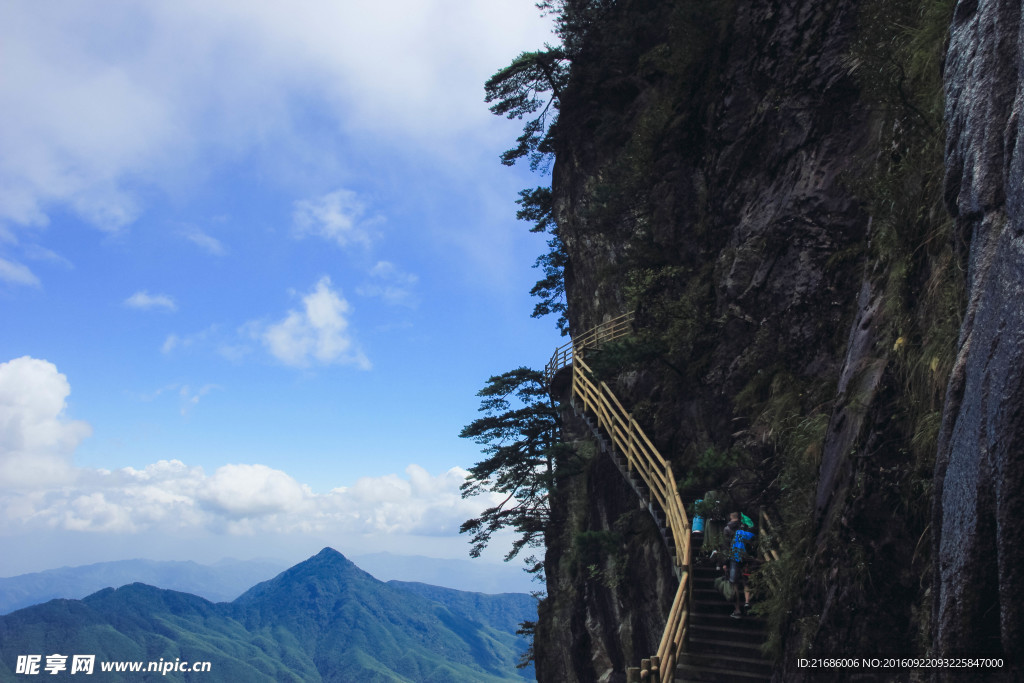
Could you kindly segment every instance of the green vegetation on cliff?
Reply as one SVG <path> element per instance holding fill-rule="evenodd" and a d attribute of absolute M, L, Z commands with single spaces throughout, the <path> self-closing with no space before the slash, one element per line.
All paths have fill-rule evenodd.
<path fill-rule="evenodd" d="M 761 572 L 759 606 L 774 636 L 769 648 L 787 676 L 795 656 L 815 652 L 927 654 L 930 646 L 930 547 L 928 526 L 938 428 L 964 305 L 964 265 L 943 200 L 942 62 L 953 4 L 950 0 L 680 3 L 624 1 L 544 3 L 558 14 L 565 70 L 557 87 L 557 117 L 531 150 L 553 155 L 553 187 L 522 193 L 520 216 L 551 236 L 537 312 L 559 314 L 575 334 L 625 310 L 636 310 L 636 335 L 587 355 L 596 375 L 612 387 L 675 467 L 684 499 L 718 489 L 732 507 L 767 508 L 776 520 L 781 559 Z M 578 608 L 551 594 L 537 631 L 549 634 L 585 614 L 587 647 L 593 660 L 620 656 L 600 639 L 617 627 L 594 616 L 609 602 L 628 602 L 617 586 L 594 589 L 600 571 L 572 577 Z M 597 569 L 596 556 L 638 555 L 609 519 L 580 512 L 548 536 L 560 539 L 549 561 L 578 556 Z M 590 511 L 617 494 L 614 483 L 583 479 Z M 586 496 L 569 486 L 565 490 L 577 506 Z"/>
<path fill-rule="evenodd" d="M 847 391 L 831 407 L 833 426 L 841 419 L 860 419 L 864 426 L 845 447 L 852 454 L 846 474 L 828 482 L 817 476 L 826 442 L 827 412 L 783 416 L 796 431 L 783 430 L 776 446 L 781 457 L 779 513 L 782 518 L 782 561 L 765 569 L 766 583 L 774 588 L 764 606 L 774 637 L 769 645 L 777 656 L 815 651 L 880 651 L 929 653 L 931 616 L 929 519 L 932 505 L 932 477 L 943 398 L 952 365 L 963 306 L 965 273 L 951 238 L 952 223 L 942 203 L 943 144 L 941 67 L 953 2 L 865 2 L 858 15 L 857 37 L 848 55 L 864 100 L 876 113 L 877 142 L 851 161 L 846 181 L 873 220 L 863 251 L 864 277 L 875 292 L 870 324 L 877 331 L 873 344 L 858 361 L 864 366 L 851 374 Z M 838 586 L 844 611 L 836 611 L 824 596 Z M 766 412 L 778 399 L 765 403 Z M 864 380 L 875 372 L 875 382 Z"/>

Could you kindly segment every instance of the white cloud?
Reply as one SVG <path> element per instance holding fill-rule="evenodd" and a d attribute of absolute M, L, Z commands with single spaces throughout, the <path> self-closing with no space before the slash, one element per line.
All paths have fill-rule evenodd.
<path fill-rule="evenodd" d="M 115 230 L 133 220 L 139 211 L 134 198 L 120 187 L 128 172 L 142 170 L 156 149 L 167 143 L 174 126 L 161 102 L 127 65 L 102 56 L 96 50 L 92 30 L 75 30 L 73 25 L 90 26 L 80 7 L 54 13 L 39 7 L 4 5 L 0 25 L 0 57 L 7 67 L 0 88 L 0 104 L 5 112 L 5 125 L 0 135 L 0 215 L 22 225 L 47 225 L 46 205 L 54 201 L 61 202 L 102 229 Z M 105 12 L 95 18 L 100 25 L 115 18 Z"/>
<path fill-rule="evenodd" d="M 91 3 L 0 3 L 0 61 L 5 65 L 0 94 L 4 123 L 0 135 L 0 217 L 21 225 L 47 225 L 53 206 L 70 209 L 103 230 L 115 231 L 133 222 L 144 209 L 140 189 L 173 187 L 221 163 L 246 159 L 286 176 L 311 165 L 334 163 L 338 150 L 325 142 L 335 134 L 362 138 L 368 133 L 401 147 L 415 146 L 451 156 L 468 135 L 504 137 L 480 101 L 483 81 L 519 51 L 542 44 L 551 35 L 530 2 L 502 0 L 465 4 L 449 0 L 398 0 L 390 3 L 360 4 L 302 0 L 284 4 L 267 0 L 187 0 L 139 3 L 126 0 L 110 0 L 99 7 Z M 339 128 L 311 135 L 307 113 L 313 108 Z"/>
<path fill-rule="evenodd" d="M 207 476 L 200 467 L 190 467 L 178 460 L 163 460 L 139 470 L 129 467 L 114 471 L 79 469 L 74 483 L 28 493 L 11 491 L 0 495 L 4 531 L 10 532 L 38 527 L 71 531 L 109 533 L 211 532 L 230 535 L 275 534 L 377 534 L 441 536 L 457 535 L 460 522 L 479 514 L 486 505 L 495 504 L 491 496 L 462 500 L 459 488 L 467 473 L 458 467 L 434 476 L 418 465 L 407 466 L 404 477 L 396 474 L 361 478 L 352 486 L 319 494 L 282 471 L 260 464 L 227 464 Z"/>
<path fill-rule="evenodd" d="M 132 509 L 108 500 L 103 492 L 94 492 L 80 495 L 68 501 L 64 507 L 59 524 L 63 528 L 70 531 L 103 531 L 112 532 L 137 531 L 138 527 L 133 519 Z"/>
<path fill-rule="evenodd" d="M 205 480 L 198 496 L 200 502 L 231 518 L 257 518 L 271 515 L 300 511 L 307 499 L 315 498 L 308 487 L 302 486 L 284 472 L 261 465 L 232 464 L 220 467 L 213 475 Z"/>
<path fill-rule="evenodd" d="M 226 253 L 226 249 L 220 241 L 197 228 L 191 228 L 180 233 L 182 237 L 197 245 L 203 250 L 209 254 L 216 256 L 221 256 Z"/>
<path fill-rule="evenodd" d="M 170 353 L 184 343 L 181 337 L 175 333 L 171 333 L 167 337 L 161 347 L 161 352 L 165 354 Z"/>
<path fill-rule="evenodd" d="M 381 219 L 377 217 L 365 218 L 366 208 L 354 192 L 340 189 L 317 198 L 297 201 L 293 213 L 293 231 L 298 236 L 315 235 L 334 242 L 341 248 L 353 243 L 368 246 L 371 240 L 370 230 L 374 224 L 379 223 Z"/>
<path fill-rule="evenodd" d="M 283 317 L 275 322 L 265 320 L 249 320 L 232 331 L 217 324 L 192 334 L 169 333 L 159 348 L 164 355 L 189 349 L 201 349 L 214 352 L 233 363 L 240 362 L 262 347 L 280 362 L 292 367 L 305 368 L 315 365 L 349 365 L 366 370 L 370 369 L 371 363 L 351 333 L 349 320 L 352 310 L 350 303 L 333 286 L 329 276 L 322 276 L 312 290 L 301 297 L 301 306 L 288 311 Z"/>
<path fill-rule="evenodd" d="M 55 365 L 46 361 L 25 356 L 0 364 L 0 485 L 13 486 L 26 486 L 41 483 L 59 483 L 67 481 L 71 475 L 71 457 L 78 444 L 91 434 L 91 427 L 85 422 L 68 420 L 65 415 L 66 400 L 70 392 L 70 386 L 65 376 L 59 373 Z"/>
<path fill-rule="evenodd" d="M 177 309 L 175 301 L 169 296 L 165 294 L 150 295 L 147 291 L 139 291 L 127 298 L 124 302 L 126 306 L 142 310 L 149 310 L 157 308 L 173 311 Z"/>
<path fill-rule="evenodd" d="M 25 264 L 6 259 L 0 257 L 0 282 L 4 282 L 14 285 L 34 287 L 39 287 L 41 283 L 39 277 Z M 42 262 L 67 268 L 73 268 L 72 263 L 64 257 L 51 250 L 32 243 L 20 245 L 20 252 L 21 258 L 38 262 Z M 18 248 L 19 238 L 7 227 L 0 225 L 0 243 L 6 242 Z"/>
<path fill-rule="evenodd" d="M 318 282 L 312 292 L 303 297 L 303 307 L 301 311 L 291 310 L 283 320 L 266 328 L 260 336 L 272 355 L 285 364 L 296 367 L 305 367 L 314 362 L 321 364 L 341 364 L 354 365 L 362 369 L 369 369 L 371 364 L 349 335 L 347 315 L 352 311 L 349 303 L 337 292 L 331 288 L 331 279 L 325 275 Z"/>
<path fill-rule="evenodd" d="M 418 465 L 412 464 L 405 469 L 406 479 L 393 474 L 372 478 L 361 478 L 350 488 L 332 491 L 343 508 L 364 528 L 392 533 L 446 534 L 456 533 L 462 521 L 478 514 L 483 508 L 482 502 L 494 503 L 487 495 L 480 500 L 463 501 L 459 488 L 469 473 L 457 466 L 435 477 Z"/>
<path fill-rule="evenodd" d="M 33 244 L 26 244 L 23 251 L 25 257 L 33 260 L 56 264 L 69 269 L 74 267 L 72 263 L 66 258 L 49 249 Z"/>
<path fill-rule="evenodd" d="M 195 390 L 189 384 L 171 383 L 148 393 L 132 394 L 136 400 L 147 403 L 155 401 L 165 395 L 177 395 L 180 405 L 179 411 L 182 416 L 187 416 L 199 403 L 204 397 L 213 391 L 224 389 L 220 386 L 215 384 L 206 384 Z"/>
<path fill-rule="evenodd" d="M 196 333 L 181 335 L 177 333 L 171 333 L 166 337 L 164 342 L 161 346 L 161 351 L 166 354 L 176 350 L 202 346 L 208 344 L 213 343 L 223 335 L 222 330 L 220 325 L 214 324 Z"/>
<path fill-rule="evenodd" d="M 213 384 L 207 384 L 196 390 L 191 389 L 189 385 L 183 385 L 178 392 L 182 402 L 180 411 L 183 416 L 188 414 L 188 412 L 198 404 L 202 398 L 212 391 L 222 389 L 220 386 Z"/>
<path fill-rule="evenodd" d="M 16 263 L 0 258 L 0 281 L 4 281 L 13 284 L 39 287 L 40 283 L 38 278 L 29 268 L 22 264 Z"/>
<path fill-rule="evenodd" d="M 108 534 L 216 534 L 234 536 L 261 534 L 382 535 L 457 536 L 460 523 L 498 501 L 493 494 L 462 500 L 460 488 L 468 472 L 456 467 L 436 475 L 413 463 L 403 473 L 360 478 L 351 486 L 318 493 L 281 470 L 261 464 L 226 464 L 208 475 L 202 467 L 190 466 L 178 459 L 162 460 L 140 469 L 129 467 L 113 470 L 74 467 L 71 461 L 75 448 L 92 431 L 85 422 L 68 420 L 64 414 L 70 387 L 65 376 L 47 361 L 24 357 L 0 365 L 0 533 L 25 534 L 48 530 Z M 213 386 L 193 392 L 184 387 L 182 395 L 199 396 Z"/>
<path fill-rule="evenodd" d="M 363 296 L 379 298 L 388 304 L 411 307 L 415 306 L 417 302 L 414 289 L 418 281 L 418 275 L 402 272 L 393 264 L 387 261 L 380 261 L 370 270 L 370 280 L 357 289 L 357 293 Z"/>

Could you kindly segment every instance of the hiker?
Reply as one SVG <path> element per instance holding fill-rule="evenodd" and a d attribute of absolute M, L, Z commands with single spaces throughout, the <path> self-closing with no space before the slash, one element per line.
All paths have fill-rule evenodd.
<path fill-rule="evenodd" d="M 731 549 L 735 532 L 742 525 L 738 512 L 731 512 L 729 521 L 723 529 L 721 546 L 712 552 L 710 560 L 719 571 L 719 575 L 714 582 L 715 587 L 727 601 L 732 602 L 737 588 L 729 583 L 729 567 L 732 554 Z"/>
<path fill-rule="evenodd" d="M 728 574 L 728 579 L 735 589 L 735 607 L 733 612 L 730 616 L 737 619 L 743 617 L 743 611 L 750 609 L 750 592 L 746 585 L 743 569 L 749 555 L 748 544 L 754 540 L 755 536 L 750 527 L 741 522 L 740 513 L 736 512 L 730 514 L 731 519 L 728 526 L 733 526 L 732 539 L 730 550 Z M 745 601 L 741 608 L 740 595 L 742 590 Z"/>
<path fill-rule="evenodd" d="M 717 550 L 712 553 L 712 558 L 718 558 L 716 565 L 720 566 L 723 574 L 727 576 L 728 572 L 728 563 L 732 554 L 731 550 L 735 531 L 741 526 L 740 513 L 736 512 L 730 512 L 730 520 L 723 529 L 721 550 Z"/>

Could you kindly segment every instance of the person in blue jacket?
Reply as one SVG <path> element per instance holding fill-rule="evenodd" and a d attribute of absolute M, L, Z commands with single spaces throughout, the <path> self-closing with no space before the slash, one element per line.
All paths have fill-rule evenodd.
<path fill-rule="evenodd" d="M 730 616 L 737 619 L 743 617 L 743 610 L 750 608 L 750 593 L 745 581 L 743 572 L 744 564 L 750 555 L 749 548 L 755 537 L 750 527 L 745 525 L 738 527 L 732 535 L 732 543 L 730 551 L 728 580 L 733 586 L 735 594 L 735 609 Z M 739 513 L 732 513 L 731 517 L 734 521 L 740 519 Z M 741 608 L 740 595 L 742 591 L 745 602 Z"/>

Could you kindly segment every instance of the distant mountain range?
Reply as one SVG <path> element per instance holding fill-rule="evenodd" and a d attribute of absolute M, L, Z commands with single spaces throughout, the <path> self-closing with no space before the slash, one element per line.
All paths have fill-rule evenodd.
<path fill-rule="evenodd" d="M 543 588 L 533 581 L 531 576 L 524 572 L 520 563 L 505 563 L 497 564 L 480 560 L 457 560 L 395 554 L 383 552 L 349 557 L 358 566 L 381 580 L 393 580 L 412 581 L 461 590 L 495 594 L 512 592 L 527 593 Z"/>
<path fill-rule="evenodd" d="M 536 600 L 525 594 L 483 595 L 416 583 L 380 582 L 335 551 L 330 548 L 254 587 L 231 602 L 214 603 L 197 596 L 136 583 L 115 589 L 109 587 L 81 600 L 57 599 L 0 617 L 0 680 L 14 680 L 19 655 L 42 655 L 40 671 L 49 680 L 79 680 L 70 672 L 73 655 L 95 655 L 95 671 L 112 662 L 211 662 L 208 673 L 104 673 L 102 681 L 244 681 L 475 682 L 522 681 L 533 677 L 532 669 L 518 670 L 514 665 L 527 644 L 514 633 L 520 621 L 536 619 Z M 43 669 L 48 654 L 68 655 L 67 669 L 51 675 Z"/>
<path fill-rule="evenodd" d="M 223 560 L 210 566 L 188 561 L 160 561 L 136 559 L 98 563 L 74 567 L 65 567 L 0 579 L 0 614 L 57 598 L 83 598 L 104 588 L 121 586 L 138 582 L 166 589 L 190 593 L 214 602 L 231 601 L 257 583 L 271 578 L 287 567 L 286 563 L 267 560 Z M 538 588 L 517 565 L 399 555 L 385 552 L 350 557 L 358 566 L 380 580 L 397 580 L 418 582 L 460 590 L 486 593 L 529 592 Z"/>
<path fill-rule="evenodd" d="M 285 568 L 286 564 L 267 561 L 224 560 L 213 565 L 202 565 L 189 561 L 159 561 L 135 559 L 100 563 L 75 567 L 65 567 L 0 579 L 0 614 L 57 598 L 81 598 L 108 587 L 115 587 L 137 582 L 172 590 L 195 594 L 214 602 L 233 600 L 255 584 L 273 577 Z"/>

